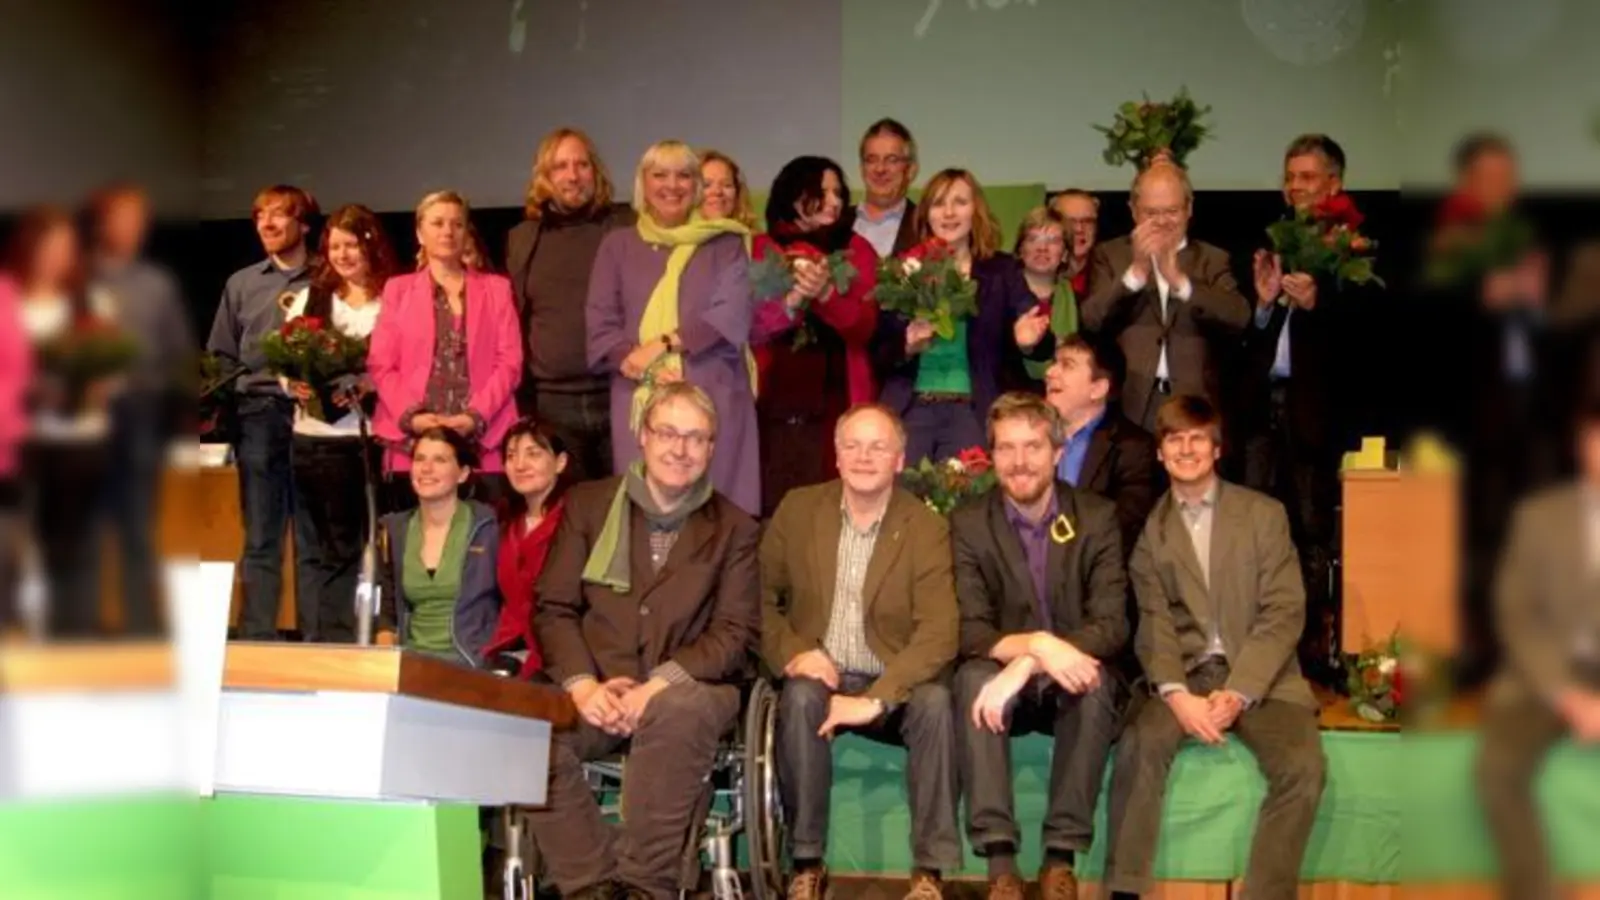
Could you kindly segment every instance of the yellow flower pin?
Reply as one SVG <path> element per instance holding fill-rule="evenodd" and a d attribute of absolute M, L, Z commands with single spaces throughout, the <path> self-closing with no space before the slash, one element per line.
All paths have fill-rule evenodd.
<path fill-rule="evenodd" d="M 1072 524 L 1065 514 L 1059 514 L 1050 527 L 1050 536 L 1057 544 L 1065 544 L 1074 539 L 1076 535 Z"/>

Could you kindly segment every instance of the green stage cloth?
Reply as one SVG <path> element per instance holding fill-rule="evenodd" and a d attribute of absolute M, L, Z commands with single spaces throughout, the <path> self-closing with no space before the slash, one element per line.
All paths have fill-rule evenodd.
<path fill-rule="evenodd" d="M 1326 788 L 1302 871 L 1303 880 L 1379 883 L 1407 880 L 1484 880 L 1495 876 L 1495 859 L 1470 780 L 1477 739 L 1471 734 L 1402 737 L 1394 733 L 1324 732 L 1323 743 L 1328 762 Z M 1155 876 L 1164 880 L 1232 880 L 1243 875 L 1264 783 L 1248 750 L 1232 738 L 1222 749 L 1187 744 L 1175 761 L 1169 782 Z M 904 872 L 910 870 L 910 816 L 904 800 L 904 751 L 847 734 L 836 741 L 828 863 L 835 872 Z M 1600 879 L 1600 854 L 1592 853 L 1593 823 L 1600 820 L 1600 751 L 1561 747 L 1551 756 L 1538 789 L 1546 811 L 1558 871 L 1577 879 Z M 1018 865 L 1032 873 L 1040 863 L 1039 828 L 1045 813 L 1051 738 L 1035 735 L 1013 741 L 1016 810 L 1023 839 Z M 1103 872 L 1106 797 L 1103 791 L 1096 817 L 1097 841 L 1079 871 L 1089 880 Z M 983 860 L 968 852 L 963 874 L 983 875 Z"/>
<path fill-rule="evenodd" d="M 277 797 L 224 795 L 203 803 L 206 833 L 207 897 L 222 900 L 477 900 L 483 896 L 478 808 L 472 806 L 413 803 L 348 802 Z"/>
<path fill-rule="evenodd" d="M 8 900 L 180 900 L 200 896 L 196 865 L 199 828 L 199 801 L 171 796 L 31 803 L 0 804 L 0 896 Z"/>

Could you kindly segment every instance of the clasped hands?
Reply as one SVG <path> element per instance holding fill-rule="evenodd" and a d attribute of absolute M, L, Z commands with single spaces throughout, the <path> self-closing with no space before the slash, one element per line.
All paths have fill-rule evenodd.
<path fill-rule="evenodd" d="M 823 296 L 830 286 L 831 278 L 827 264 L 805 259 L 796 259 L 791 267 L 794 283 L 783 299 L 786 308 L 792 311 L 796 310 L 808 301 L 817 299 Z"/>
<path fill-rule="evenodd" d="M 1224 733 L 1233 727 L 1246 705 L 1244 697 L 1234 690 L 1221 689 L 1204 695 L 1191 693 L 1186 688 L 1167 693 L 1162 697 L 1186 734 L 1209 745 L 1217 746 L 1225 742 Z"/>
<path fill-rule="evenodd" d="M 1136 280 L 1147 283 L 1152 273 L 1152 265 L 1172 291 L 1181 293 L 1187 290 L 1189 279 L 1180 266 L 1178 260 L 1179 247 L 1183 239 L 1182 233 L 1159 224 L 1153 220 L 1147 220 L 1136 225 L 1130 236 L 1133 253 L 1133 258 L 1128 270 Z"/>
<path fill-rule="evenodd" d="M 818 731 L 818 736 L 831 739 L 838 728 L 864 725 L 875 720 L 883 714 L 886 707 L 876 699 L 839 693 L 839 673 L 831 658 L 822 650 L 814 649 L 796 655 L 784 666 L 783 675 L 790 678 L 807 678 L 820 682 L 831 691 L 827 716 Z"/>
<path fill-rule="evenodd" d="M 629 352 L 620 365 L 621 374 L 630 380 L 641 381 L 646 373 L 669 349 L 668 343 L 658 339 L 643 342 Z M 655 375 L 655 380 L 659 385 L 682 379 L 679 373 L 663 369 Z"/>
<path fill-rule="evenodd" d="M 442 427 L 455 431 L 463 436 L 471 436 L 476 429 L 476 422 L 471 415 L 465 413 L 450 415 L 444 415 L 424 412 L 413 415 L 411 421 L 411 432 L 418 434 L 431 428 Z"/>
<path fill-rule="evenodd" d="M 1042 672 L 1069 694 L 1080 695 L 1099 687 L 1102 678 L 1101 661 L 1079 650 L 1063 639 L 1047 632 L 1036 632 L 1029 639 L 1027 653 L 1014 659 L 984 685 L 970 713 L 974 726 L 1001 734 L 1007 729 L 1006 714 L 1016 697 L 1035 675 Z"/>
<path fill-rule="evenodd" d="M 628 677 L 616 677 L 603 682 L 590 679 L 574 684 L 570 691 L 575 707 L 586 722 L 608 734 L 621 737 L 631 736 L 638 726 L 651 699 L 669 684 L 665 679 L 654 677 L 641 684 Z"/>

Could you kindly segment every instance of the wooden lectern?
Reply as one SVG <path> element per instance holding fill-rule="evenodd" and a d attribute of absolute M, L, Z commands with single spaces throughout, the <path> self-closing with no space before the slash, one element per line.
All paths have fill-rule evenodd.
<path fill-rule="evenodd" d="M 1435 653 L 1453 653 L 1458 649 L 1459 561 L 1459 483 L 1455 475 L 1352 470 L 1342 474 L 1343 490 L 1342 534 L 1343 538 L 1341 646 L 1350 654 L 1387 642 L 1398 627 L 1408 640 Z"/>

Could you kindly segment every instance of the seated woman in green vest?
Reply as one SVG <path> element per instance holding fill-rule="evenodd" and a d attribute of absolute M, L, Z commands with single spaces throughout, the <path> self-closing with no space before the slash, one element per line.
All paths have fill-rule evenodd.
<path fill-rule="evenodd" d="M 378 617 L 376 644 L 396 645 L 475 667 L 483 665 L 483 651 L 494 632 L 502 603 L 497 584 L 498 534 L 495 513 L 485 505 L 459 498 L 459 491 L 477 463 L 472 443 L 454 430 L 441 427 L 424 430 L 412 444 L 410 482 L 419 502 L 417 509 L 391 514 L 383 518 L 384 570 L 385 583 Z"/>

